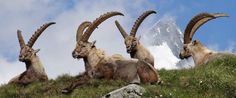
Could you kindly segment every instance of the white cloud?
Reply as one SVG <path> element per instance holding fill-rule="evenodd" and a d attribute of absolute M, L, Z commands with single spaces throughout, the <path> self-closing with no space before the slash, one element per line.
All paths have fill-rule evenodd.
<path fill-rule="evenodd" d="M 226 47 L 222 49 L 221 49 L 219 44 L 212 44 L 205 46 L 208 48 L 214 51 L 223 52 L 228 52 L 235 53 L 236 51 L 235 52 L 236 48 L 235 50 L 236 44 L 234 41 L 228 41 L 224 44 L 226 44 Z"/>
<path fill-rule="evenodd" d="M 219 45 L 217 44 L 211 44 L 206 46 L 208 47 L 208 48 L 215 51 L 219 51 L 220 49 L 219 50 Z"/>
<path fill-rule="evenodd" d="M 227 48 L 224 50 L 227 52 L 231 52 L 235 53 L 236 51 L 235 52 L 236 43 L 232 41 L 229 41 L 228 44 Z"/>
<path fill-rule="evenodd" d="M 23 63 L 15 62 L 8 62 L 5 58 L 1 57 L 0 58 L 0 85 L 3 83 L 7 83 L 8 81 L 9 80 L 14 77 L 21 73 L 25 70 L 25 67 Z"/>

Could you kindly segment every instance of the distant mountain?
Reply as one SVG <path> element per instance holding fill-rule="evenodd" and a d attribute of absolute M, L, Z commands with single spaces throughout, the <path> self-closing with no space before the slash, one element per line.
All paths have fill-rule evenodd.
<path fill-rule="evenodd" d="M 160 68 L 169 69 L 173 69 L 188 68 L 194 66 L 193 60 L 194 59 L 190 58 L 186 60 L 180 60 L 178 56 L 183 46 L 183 34 L 177 25 L 175 19 L 172 17 L 163 17 L 147 32 L 143 34 L 142 35 L 141 40 L 148 48 L 155 58 L 155 68 L 162 69 Z"/>

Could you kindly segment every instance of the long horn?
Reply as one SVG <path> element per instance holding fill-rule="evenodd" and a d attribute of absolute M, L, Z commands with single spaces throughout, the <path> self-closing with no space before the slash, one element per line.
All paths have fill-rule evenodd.
<path fill-rule="evenodd" d="M 20 30 L 17 30 L 17 35 L 21 49 L 22 48 L 25 46 L 25 43 L 22 35 Z"/>
<path fill-rule="evenodd" d="M 76 41 L 79 42 L 77 41 L 81 40 L 83 34 L 85 29 L 92 24 L 92 23 L 88 21 L 83 21 L 85 22 L 81 23 L 77 30 Z"/>
<path fill-rule="evenodd" d="M 88 41 L 88 40 L 92 33 L 95 29 L 96 27 L 97 29 L 97 26 L 107 19 L 113 16 L 119 15 L 124 16 L 122 13 L 118 12 L 107 12 L 107 13 L 102 15 L 94 21 L 92 22 L 92 26 L 91 24 L 85 32 L 82 39 L 84 41 Z"/>
<path fill-rule="evenodd" d="M 128 36 L 128 35 L 123 28 L 116 19 L 115 23 L 121 34 L 122 34 L 123 38 L 127 38 L 125 37 Z"/>
<path fill-rule="evenodd" d="M 188 24 L 185 30 L 184 39 L 184 44 L 186 44 L 192 41 L 192 38 L 195 33 L 197 29 L 205 23 L 213 19 L 215 19 L 219 17 L 228 17 L 228 15 L 223 13 L 216 13 L 212 14 L 206 13 L 201 13 L 197 15 L 193 18 L 191 20 Z"/>
<path fill-rule="evenodd" d="M 152 10 L 150 10 L 145 12 L 140 16 L 139 17 L 135 22 L 131 30 L 131 31 L 130 35 L 133 36 L 135 36 L 138 29 L 140 25 L 144 20 L 145 18 L 151 14 L 154 14 L 152 13 L 156 14 L 156 12 Z"/>
<path fill-rule="evenodd" d="M 49 22 L 51 23 L 47 23 L 43 25 L 38 29 L 37 28 L 37 32 L 36 30 L 35 32 L 32 36 L 28 42 L 27 46 L 32 47 L 37 39 L 42 33 L 46 28 L 53 24 L 55 24 L 55 22 Z"/>

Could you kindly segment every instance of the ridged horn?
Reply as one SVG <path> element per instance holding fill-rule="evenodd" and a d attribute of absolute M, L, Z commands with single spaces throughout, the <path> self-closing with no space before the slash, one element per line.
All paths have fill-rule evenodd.
<path fill-rule="evenodd" d="M 122 34 L 123 38 L 127 38 L 125 37 L 128 36 L 128 35 L 123 28 L 116 19 L 115 23 L 121 34 Z"/>
<path fill-rule="evenodd" d="M 35 32 L 30 39 L 27 44 L 27 46 L 32 47 L 37 39 L 42 33 L 46 28 L 53 24 L 55 24 L 55 22 L 49 22 L 51 23 L 47 23 L 43 25 L 38 29 L 37 28 L 37 32 L 36 30 Z"/>
<path fill-rule="evenodd" d="M 152 10 L 150 10 L 145 12 L 140 16 L 139 17 L 135 22 L 131 30 L 130 35 L 135 37 L 137 31 L 140 25 L 144 20 L 145 18 L 151 14 L 154 14 L 152 13 L 156 14 L 156 12 Z"/>
<path fill-rule="evenodd" d="M 215 19 L 219 17 L 228 17 L 228 15 L 223 13 L 216 13 L 212 14 L 206 13 L 201 13 L 195 16 L 195 17 L 191 19 L 187 26 L 185 30 L 184 37 L 184 44 L 190 43 L 192 40 L 192 38 L 199 27 L 203 25 L 205 23 L 213 19 Z"/>
<path fill-rule="evenodd" d="M 22 35 L 20 30 L 17 30 L 17 35 L 21 49 L 22 48 L 25 46 L 25 43 Z"/>
<path fill-rule="evenodd" d="M 97 26 L 107 19 L 113 16 L 119 15 L 124 16 L 122 13 L 114 11 L 115 12 L 108 12 L 102 15 L 91 23 L 93 24 L 89 26 L 86 30 L 83 36 L 82 40 L 84 41 L 88 41 L 88 40 L 92 33 L 97 27 Z"/>
<path fill-rule="evenodd" d="M 77 43 L 80 39 L 81 40 L 82 37 L 85 29 L 92 24 L 92 23 L 88 21 L 85 21 L 81 23 L 77 30 L 76 39 Z"/>

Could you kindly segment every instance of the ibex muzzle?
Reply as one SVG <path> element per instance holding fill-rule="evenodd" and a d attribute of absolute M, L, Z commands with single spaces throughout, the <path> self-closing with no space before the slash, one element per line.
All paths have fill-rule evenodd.
<path fill-rule="evenodd" d="M 136 49 L 135 48 L 138 42 L 137 38 L 129 36 L 128 35 L 125 39 L 126 49 L 127 49 L 127 53 L 131 53 L 132 51 L 136 51 Z"/>
<path fill-rule="evenodd" d="M 180 59 L 185 59 L 191 57 L 191 53 L 189 51 L 187 44 L 184 44 L 183 49 L 180 53 L 179 55 Z"/>
<path fill-rule="evenodd" d="M 76 47 L 72 53 L 73 58 L 75 58 L 79 59 L 87 56 L 88 55 L 90 50 L 94 47 L 95 47 L 95 45 L 96 41 L 91 42 L 93 43 L 89 42 L 78 42 L 76 46 Z"/>

